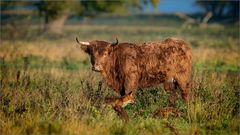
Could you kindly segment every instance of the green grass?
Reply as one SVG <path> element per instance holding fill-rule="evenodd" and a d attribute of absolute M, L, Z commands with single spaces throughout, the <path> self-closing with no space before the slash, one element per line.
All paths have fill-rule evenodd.
<path fill-rule="evenodd" d="M 239 134 L 239 125 L 240 121 L 239 110 L 240 105 L 239 101 L 240 79 L 239 48 L 238 25 L 228 26 L 219 26 L 211 25 L 207 28 L 201 28 L 194 26 L 189 27 L 148 25 L 112 25 L 68 25 L 65 30 L 65 34 L 58 38 L 53 38 L 44 35 L 39 37 L 31 36 L 20 39 L 12 40 L 6 37 L 1 40 L 0 53 L 0 84 L 0 133 L 3 134 L 112 134 L 175 134 Z M 179 93 L 176 106 L 182 113 L 181 117 L 159 118 L 153 118 L 152 113 L 158 108 L 166 106 L 169 94 L 163 90 L 161 86 L 153 88 L 141 89 L 136 93 L 136 103 L 126 107 L 131 121 L 127 124 L 123 123 L 111 107 L 105 106 L 104 101 L 105 97 L 119 96 L 102 81 L 100 74 L 91 71 L 89 59 L 76 45 L 75 40 L 76 35 L 83 40 L 91 40 L 95 39 L 112 41 L 112 35 L 117 35 L 120 41 L 137 42 L 143 42 L 155 40 L 160 40 L 170 36 L 181 37 L 192 44 L 193 50 L 193 88 L 191 94 L 191 103 L 189 108 L 184 104 Z"/>

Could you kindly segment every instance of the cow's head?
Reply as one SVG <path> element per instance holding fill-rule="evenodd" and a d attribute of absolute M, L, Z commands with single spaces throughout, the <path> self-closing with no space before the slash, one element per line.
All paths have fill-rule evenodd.
<path fill-rule="evenodd" d="M 109 56 L 112 50 L 113 46 L 114 46 L 118 44 L 118 41 L 116 37 L 116 42 L 111 43 L 103 41 L 97 41 L 97 40 L 89 42 L 81 42 L 76 38 L 77 43 L 81 46 L 81 49 L 89 55 L 90 55 L 91 58 L 92 70 L 99 72 L 103 71 L 103 68 L 107 63 L 110 59 L 110 57 Z"/>

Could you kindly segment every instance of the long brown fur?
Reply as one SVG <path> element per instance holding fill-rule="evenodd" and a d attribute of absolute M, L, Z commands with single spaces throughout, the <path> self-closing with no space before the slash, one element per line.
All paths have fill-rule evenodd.
<path fill-rule="evenodd" d="M 107 84 L 123 96 L 127 93 L 134 91 L 138 88 L 144 88 L 158 85 L 158 84 L 166 82 L 166 83 L 172 80 L 176 81 L 178 86 L 182 91 L 183 98 L 186 100 L 191 86 L 192 60 L 192 52 L 190 47 L 187 43 L 182 40 L 178 39 L 169 38 L 160 42 L 151 42 L 138 45 L 129 43 L 121 43 L 116 46 L 109 46 L 107 42 L 99 41 L 94 44 L 89 50 L 92 51 L 99 51 L 99 54 L 109 50 L 108 58 L 105 60 L 107 61 L 103 66 L 102 64 L 104 70 L 101 72 Z"/>
<path fill-rule="evenodd" d="M 175 90 L 178 86 L 180 88 L 182 96 L 185 102 L 188 102 L 190 89 L 191 89 L 192 63 L 192 51 L 190 46 L 184 41 L 180 39 L 173 38 L 169 38 L 160 42 L 150 42 L 141 44 L 125 43 L 120 43 L 117 45 L 112 45 L 110 43 L 103 41 L 93 41 L 87 46 L 82 46 L 82 49 L 86 52 L 91 56 L 91 61 L 93 68 L 93 70 L 101 72 L 102 76 L 109 87 L 110 87 L 122 96 L 123 96 L 131 92 L 135 92 L 138 88 L 143 88 L 155 86 L 163 83 L 165 90 L 172 92 L 172 96 L 170 98 L 170 104 L 174 102 L 176 98 Z"/>

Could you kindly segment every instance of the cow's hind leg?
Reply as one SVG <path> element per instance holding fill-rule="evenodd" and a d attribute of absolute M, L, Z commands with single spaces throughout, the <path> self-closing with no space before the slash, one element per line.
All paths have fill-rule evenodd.
<path fill-rule="evenodd" d="M 177 86 L 176 81 L 172 78 L 169 79 L 164 82 L 164 89 L 171 94 L 170 95 L 170 96 L 168 100 L 168 106 L 172 106 L 173 107 L 177 98 L 176 89 L 177 91 Z"/>
<path fill-rule="evenodd" d="M 182 97 L 184 101 L 187 106 L 187 111 L 188 109 L 187 113 L 189 122 L 190 123 L 192 122 L 192 118 L 193 114 L 192 116 L 190 109 L 191 108 L 190 103 L 190 94 L 192 85 L 191 83 L 191 79 L 186 79 L 180 78 L 182 79 L 177 80 L 177 83 L 179 88 L 181 92 Z"/>
<path fill-rule="evenodd" d="M 170 93 L 169 100 L 168 98 L 168 103 L 167 107 L 162 108 L 158 109 L 153 113 L 153 117 L 168 117 L 168 113 L 169 114 L 173 113 L 173 111 L 177 112 L 175 108 L 174 109 L 175 102 L 177 98 L 176 89 L 177 91 L 177 86 L 176 81 L 172 78 L 170 78 L 163 83 L 164 87 L 165 90 Z"/>
<path fill-rule="evenodd" d="M 177 81 L 178 87 L 180 88 L 181 94 L 182 97 L 185 103 L 188 104 L 189 100 L 189 93 L 191 89 L 191 82 L 190 81 L 178 80 Z"/>

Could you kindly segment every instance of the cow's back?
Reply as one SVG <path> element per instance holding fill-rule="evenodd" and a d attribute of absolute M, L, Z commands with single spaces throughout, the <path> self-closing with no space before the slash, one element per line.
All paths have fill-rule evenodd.
<path fill-rule="evenodd" d="M 164 82 L 167 78 L 172 77 L 178 76 L 182 74 L 186 76 L 190 76 L 191 72 L 192 60 L 192 54 L 191 49 L 187 43 L 180 39 L 169 38 L 165 40 L 160 42 L 153 42 L 145 43 L 141 46 L 141 50 L 139 54 L 139 58 L 142 60 L 139 60 L 139 66 L 141 73 L 140 83 L 141 87 L 147 87 L 155 85 L 157 85 L 160 83 Z"/>
<path fill-rule="evenodd" d="M 146 43 L 139 45 L 128 43 L 121 43 L 113 48 L 113 51 L 110 57 L 112 58 L 112 63 L 106 70 L 105 80 L 110 87 L 117 91 L 121 89 L 125 83 L 130 81 L 125 79 L 135 80 L 133 85 L 133 89 L 149 87 L 158 85 L 163 82 L 169 77 L 185 76 L 190 77 L 191 72 L 192 60 L 191 48 L 182 40 L 170 38 L 160 42 L 152 42 Z"/>

